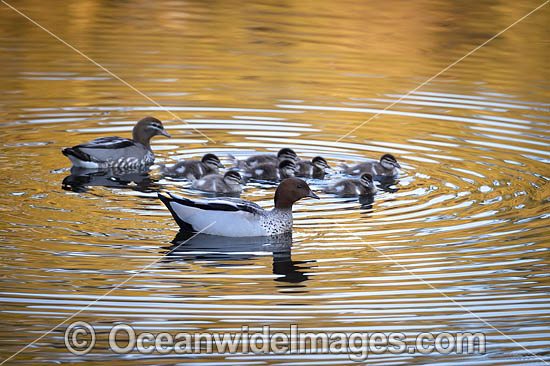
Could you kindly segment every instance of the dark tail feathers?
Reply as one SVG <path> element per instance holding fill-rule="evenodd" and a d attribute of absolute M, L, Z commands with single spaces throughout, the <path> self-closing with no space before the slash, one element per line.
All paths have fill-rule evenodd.
<path fill-rule="evenodd" d="M 168 197 L 165 196 L 160 193 L 157 193 L 158 197 L 169 210 L 179 227 L 182 232 L 188 232 L 192 233 L 196 232 L 190 224 L 184 221 L 180 218 L 178 216 L 171 206 L 171 202 L 175 200 L 174 198 Z"/>
<path fill-rule="evenodd" d="M 63 154 L 68 157 L 73 156 L 80 160 L 85 161 L 92 161 L 90 156 L 86 153 L 85 153 L 78 149 L 74 148 L 65 148 L 61 150 Z"/>

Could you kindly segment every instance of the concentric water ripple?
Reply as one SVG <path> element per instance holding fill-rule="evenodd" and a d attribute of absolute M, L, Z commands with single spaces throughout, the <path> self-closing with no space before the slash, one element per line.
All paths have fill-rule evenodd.
<path fill-rule="evenodd" d="M 369 203 L 322 194 L 320 202 L 302 201 L 296 206 L 293 248 L 279 252 L 263 243 L 241 242 L 237 239 L 209 240 L 207 236 L 176 249 L 168 244 L 176 230 L 176 225 L 153 196 L 158 189 L 199 196 L 183 182 L 160 178 L 154 169 L 145 191 L 129 191 L 90 182 L 91 193 L 75 196 L 57 189 L 37 198 L 41 205 L 29 204 L 30 210 L 52 210 L 56 218 L 37 225 L 33 217 L 12 218 L 12 236 L 20 228 L 46 237 L 44 246 L 23 242 L 4 251 L 13 256 L 3 269 L 18 274 L 18 282 L 4 281 L 2 296 L 6 321 L 25 318 L 28 325 L 41 318 L 44 325 L 23 335 L 12 345 L 31 341 L 42 331 L 87 306 L 78 317 L 91 321 L 106 333 L 112 323 L 129 322 L 138 330 L 161 331 L 203 330 L 238 331 L 242 324 L 267 324 L 282 332 L 288 324 L 298 323 L 304 329 L 329 332 L 346 331 L 403 331 L 411 338 L 420 331 L 484 331 L 489 337 L 488 356 L 510 351 L 527 357 L 531 353 L 543 355 L 548 334 L 544 321 L 548 309 L 546 292 L 547 264 L 543 256 L 548 204 L 545 152 L 541 141 L 548 138 L 547 124 L 524 117 L 522 125 L 499 126 L 498 135 L 480 133 L 478 126 L 500 118 L 484 115 L 484 106 L 474 110 L 475 105 L 500 104 L 495 97 L 478 98 L 468 109 L 477 117 L 460 118 L 426 109 L 426 105 L 409 102 L 392 112 L 407 123 L 413 119 L 445 121 L 437 130 L 408 138 L 397 131 L 391 137 L 399 143 L 352 136 L 338 143 L 318 132 L 334 129 L 342 113 L 360 113 L 363 120 L 383 109 L 360 109 L 334 106 L 280 105 L 264 110 L 240 108 L 205 108 L 193 111 L 205 117 L 165 123 L 170 131 L 178 131 L 174 139 L 156 139 L 153 144 L 160 161 L 168 163 L 214 151 L 229 166 L 228 153 L 242 158 L 261 150 L 275 151 L 282 146 L 292 146 L 304 160 L 322 154 L 335 169 L 329 180 L 344 176 L 338 172 L 338 164 L 359 162 L 386 153 L 396 154 L 403 167 L 399 180 Z M 101 111 L 90 108 L 79 111 L 25 111 L 25 116 L 41 129 L 75 122 L 75 114 L 92 119 Z M 129 134 L 134 122 L 130 121 L 97 123 L 98 127 L 67 130 L 68 134 Z M 273 185 L 249 184 L 243 196 L 270 207 Z M 82 201 L 89 215 L 104 217 L 92 226 L 64 202 Z M 210 146 L 199 136 L 188 132 L 192 127 L 211 132 L 219 146 Z M 518 127 L 537 130 L 535 135 L 513 140 L 506 138 Z M 40 261 L 43 256 L 51 258 L 47 267 L 22 268 L 18 262 Z M 101 294 L 132 276 L 122 289 L 91 304 Z M 302 362 L 327 361 L 326 356 L 301 356 Z M 313 122 L 317 110 L 324 110 L 324 125 Z M 320 191 L 327 181 L 311 180 L 313 188 Z M 423 108 L 423 113 L 405 111 L 410 105 Z M 367 128 L 385 130 L 376 119 Z M 135 108 L 140 113 L 155 113 L 150 107 Z M 528 111 L 533 115 L 546 106 L 536 105 Z M 257 356 L 245 359 L 263 362 L 269 358 Z M 56 345 L 58 335 L 43 345 Z M 99 345 L 109 360 L 105 341 Z M 53 173 L 54 181 L 67 172 Z M 36 288 L 37 283 L 49 289 L 45 292 Z M 514 105 L 530 105 L 517 100 Z"/>

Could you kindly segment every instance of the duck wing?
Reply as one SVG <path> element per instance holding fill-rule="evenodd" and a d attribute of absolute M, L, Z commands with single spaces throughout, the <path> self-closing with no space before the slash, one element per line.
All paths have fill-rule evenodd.
<path fill-rule="evenodd" d="M 296 176 L 311 177 L 313 174 L 313 165 L 310 161 L 300 160 L 296 163 Z"/>
<path fill-rule="evenodd" d="M 216 198 L 196 199 L 194 200 L 168 193 L 170 195 L 171 201 L 182 205 L 200 209 L 202 210 L 219 211 L 238 211 L 247 212 L 253 214 L 261 214 L 265 211 L 262 207 L 255 203 L 243 199 L 231 197 Z M 159 194 L 159 197 L 163 202 L 166 197 Z"/>
<path fill-rule="evenodd" d="M 194 232 L 200 232 L 208 234 L 226 236 L 261 236 L 266 234 L 260 223 L 260 219 L 266 212 L 258 205 L 252 202 L 237 198 L 226 197 L 222 198 L 190 199 L 171 194 L 167 197 L 159 193 L 158 197 L 168 208 L 177 223 L 183 231 Z"/>
<path fill-rule="evenodd" d="M 85 148 L 90 149 L 118 149 L 136 145 L 135 144 L 135 141 L 130 139 L 116 136 L 112 136 L 108 137 L 100 137 L 93 140 L 89 142 L 77 145 L 73 148 L 77 148 L 81 149 Z"/>
<path fill-rule="evenodd" d="M 246 164 L 250 167 L 254 167 L 258 165 L 265 164 L 273 164 L 277 165 L 279 161 L 276 155 L 264 154 L 260 154 L 262 155 L 257 155 L 250 157 L 249 158 L 245 160 Z"/>
<path fill-rule="evenodd" d="M 70 148 L 63 149 L 63 154 L 67 156 L 71 155 L 83 161 L 96 162 L 103 162 L 126 157 L 135 157 L 139 159 L 144 155 L 146 149 L 142 145 L 137 143 L 133 140 L 116 136 L 112 136 L 110 137 L 100 137 L 86 143 L 80 144 Z"/>

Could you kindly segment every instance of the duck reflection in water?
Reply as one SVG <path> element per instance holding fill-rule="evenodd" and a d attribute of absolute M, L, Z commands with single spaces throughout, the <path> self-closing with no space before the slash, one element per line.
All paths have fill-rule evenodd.
<path fill-rule="evenodd" d="M 392 177 L 378 177 L 377 181 L 378 183 L 377 187 L 379 191 L 391 193 L 395 193 L 399 191 L 397 187 L 399 180 Z M 367 210 L 370 212 L 372 212 L 374 200 L 375 200 L 375 195 L 361 195 L 358 199 L 360 206 L 361 210 Z"/>
<path fill-rule="evenodd" d="M 360 208 L 363 210 L 368 210 L 369 212 L 373 210 L 374 195 L 361 195 L 363 196 L 359 196 L 358 200 L 360 204 Z"/>
<path fill-rule="evenodd" d="M 172 241 L 172 246 L 166 247 L 167 251 L 165 261 L 173 262 L 180 261 L 209 261 L 211 266 L 220 267 L 225 266 L 229 267 L 242 265 L 241 261 L 252 261 L 267 255 L 273 255 L 273 268 L 272 273 L 279 276 L 274 281 L 296 284 L 303 282 L 310 278 L 304 272 L 310 272 L 311 266 L 300 266 L 304 264 L 311 264 L 313 261 L 293 261 L 291 257 L 292 233 L 288 233 L 274 236 L 262 237 L 226 237 L 180 231 Z"/>
<path fill-rule="evenodd" d="M 397 187 L 399 180 L 392 177 L 384 177 L 378 176 L 373 179 L 377 181 L 377 187 L 379 192 L 381 191 L 391 193 L 395 193 L 399 191 Z M 360 206 L 361 210 L 367 210 L 370 214 L 373 209 L 373 203 L 375 199 L 375 195 L 369 194 L 371 195 L 360 195 L 358 199 Z"/>
<path fill-rule="evenodd" d="M 76 167 L 72 167 L 70 175 L 64 178 L 62 185 L 63 190 L 78 192 L 88 192 L 92 186 L 101 186 L 111 188 L 115 188 L 130 189 L 142 192 L 151 192 L 158 191 L 159 187 L 156 181 L 149 174 L 149 168 L 133 169 L 118 169 L 114 168 L 104 169 L 89 169 Z"/>
<path fill-rule="evenodd" d="M 378 183 L 378 188 L 383 191 L 386 192 L 391 193 L 395 193 L 399 191 L 399 188 L 397 188 L 398 183 L 399 185 L 399 180 L 394 177 L 387 177 L 375 176 L 374 178 Z"/>

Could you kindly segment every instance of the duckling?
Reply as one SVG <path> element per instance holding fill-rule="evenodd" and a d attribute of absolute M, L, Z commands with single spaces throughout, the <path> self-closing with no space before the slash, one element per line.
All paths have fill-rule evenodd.
<path fill-rule="evenodd" d="M 207 192 L 224 193 L 242 193 L 242 177 L 237 171 L 231 170 L 225 173 L 225 175 L 217 174 L 208 174 L 197 180 L 194 180 L 192 184 L 192 188 L 203 191 Z"/>
<path fill-rule="evenodd" d="M 278 165 L 267 163 L 261 164 L 256 166 L 252 168 L 247 169 L 246 174 L 251 178 L 255 179 L 276 181 L 280 180 L 294 176 L 296 167 L 295 163 L 291 160 L 282 160 Z"/>
<path fill-rule="evenodd" d="M 296 174 L 297 177 L 302 177 L 319 179 L 323 179 L 326 173 L 326 170 L 331 168 L 330 167 L 327 162 L 324 158 L 320 156 L 315 156 L 311 161 L 303 160 L 299 160 L 296 165 L 297 165 L 297 169 Z"/>
<path fill-rule="evenodd" d="M 218 168 L 224 168 L 224 166 L 216 155 L 211 153 L 208 153 L 203 156 L 201 160 L 189 160 L 181 161 L 170 167 L 160 164 L 160 169 L 164 176 L 182 178 L 186 178 L 190 180 L 198 179 L 206 175 L 219 172 Z"/>
<path fill-rule="evenodd" d="M 366 173 L 362 173 L 359 179 L 343 179 L 338 181 L 333 184 L 328 186 L 324 191 L 327 193 L 335 194 L 346 197 L 350 197 L 368 195 L 372 195 L 376 194 L 377 190 L 373 182 L 372 174 Z"/>
<path fill-rule="evenodd" d="M 163 126 L 160 120 L 153 117 L 146 117 L 137 122 L 132 131 L 132 139 L 115 136 L 97 138 L 87 143 L 80 144 L 72 147 L 63 149 L 62 153 L 69 158 L 74 166 L 83 168 L 94 169 L 116 168 L 125 169 L 147 167 L 154 163 L 154 155 L 150 146 L 150 141 L 152 137 L 159 135 L 170 136 Z"/>
<path fill-rule="evenodd" d="M 393 177 L 398 175 L 398 168 L 401 168 L 399 164 L 394 156 L 390 154 L 386 154 L 381 157 L 379 162 L 374 161 L 362 163 L 350 167 L 346 164 L 342 164 L 343 172 L 350 175 L 359 175 L 366 172 L 371 173 L 375 176 L 389 177 Z"/>
<path fill-rule="evenodd" d="M 268 163 L 275 165 L 284 160 L 290 160 L 294 162 L 298 160 L 297 154 L 293 150 L 289 148 L 281 148 L 277 154 L 278 155 L 269 154 L 265 154 L 255 155 L 250 157 L 245 160 L 240 160 L 236 159 L 233 155 L 229 155 L 233 162 L 236 168 L 244 170 L 255 167 L 259 165 Z"/>

